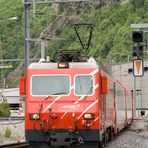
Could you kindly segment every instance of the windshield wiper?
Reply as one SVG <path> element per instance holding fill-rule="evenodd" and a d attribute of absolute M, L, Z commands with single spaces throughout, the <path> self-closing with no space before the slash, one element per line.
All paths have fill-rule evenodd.
<path fill-rule="evenodd" d="M 90 91 L 92 87 L 93 89 L 93 86 L 91 85 L 88 90 L 86 94 L 85 94 L 83 99 L 85 99 Z"/>
<path fill-rule="evenodd" d="M 78 100 L 74 103 L 76 104 L 80 102 L 78 101 L 84 100 L 87 96 L 91 89 L 92 87 L 93 89 L 93 85 L 91 85 L 88 90 L 84 96 L 80 96 Z"/>
<path fill-rule="evenodd" d="M 67 94 L 66 92 L 59 92 L 51 94 L 52 95 L 56 95 Z"/>
<path fill-rule="evenodd" d="M 55 95 L 62 95 L 63 93 L 63 95 L 68 93 L 64 92 L 56 92 L 58 93 L 54 93 L 47 96 L 44 100 L 47 100 L 49 98 L 53 98 L 50 96 Z"/>

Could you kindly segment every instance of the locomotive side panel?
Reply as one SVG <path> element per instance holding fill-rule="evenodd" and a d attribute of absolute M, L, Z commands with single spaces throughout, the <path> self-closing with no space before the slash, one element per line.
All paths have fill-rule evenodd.
<path fill-rule="evenodd" d="M 102 128 L 106 127 L 104 128 L 113 127 L 114 125 L 114 83 L 113 78 L 104 68 L 100 66 L 101 76 L 106 76 L 107 78 L 108 87 L 107 94 L 105 95 L 102 94 L 101 104 L 102 108 L 101 109 L 102 113 L 101 117 L 102 115 Z"/>
<path fill-rule="evenodd" d="M 114 94 L 113 96 L 114 92 L 114 88 L 113 83 L 114 85 L 113 78 L 110 76 L 108 76 L 108 92 L 106 98 L 106 120 L 107 128 L 109 126 L 113 126 L 114 124 Z"/>

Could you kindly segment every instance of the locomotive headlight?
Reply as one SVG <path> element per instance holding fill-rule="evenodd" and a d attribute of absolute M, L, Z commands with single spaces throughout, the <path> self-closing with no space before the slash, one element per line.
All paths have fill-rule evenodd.
<path fill-rule="evenodd" d="M 37 113 L 33 113 L 35 114 L 30 114 L 30 120 L 39 120 L 40 119 L 40 115 Z"/>
<path fill-rule="evenodd" d="M 85 113 L 83 117 L 84 117 L 84 119 L 90 120 L 94 119 L 94 114 L 92 113 Z"/>
<path fill-rule="evenodd" d="M 64 63 L 58 63 L 58 68 L 68 68 L 69 66 L 70 65 L 66 62 Z"/>

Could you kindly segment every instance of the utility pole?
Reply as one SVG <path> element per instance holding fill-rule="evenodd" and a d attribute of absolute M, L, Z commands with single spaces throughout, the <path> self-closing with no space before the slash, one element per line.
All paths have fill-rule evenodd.
<path fill-rule="evenodd" d="M 29 42 L 30 36 L 30 24 L 29 9 L 30 5 L 29 4 L 25 4 L 29 2 L 29 0 L 24 0 L 25 14 L 25 77 L 26 75 L 26 71 L 28 66 L 30 62 L 30 40 Z"/>
<path fill-rule="evenodd" d="M 28 66 L 30 62 L 30 42 L 32 39 L 30 37 L 30 20 L 29 13 L 30 7 L 32 4 L 33 8 L 33 13 L 37 13 L 35 11 L 36 5 L 47 5 L 55 3 L 60 3 L 58 4 L 65 3 L 70 3 L 85 2 L 89 2 L 91 3 L 96 1 L 94 0 L 52 0 L 36 1 L 24 0 L 23 4 L 24 2 L 25 20 L 25 68 L 24 66 L 25 74 L 26 77 L 26 71 Z"/>

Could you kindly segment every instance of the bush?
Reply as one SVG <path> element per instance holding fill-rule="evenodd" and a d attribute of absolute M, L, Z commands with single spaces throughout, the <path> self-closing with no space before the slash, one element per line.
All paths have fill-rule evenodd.
<path fill-rule="evenodd" d="M 6 102 L 2 102 L 0 105 L 0 117 L 9 117 L 10 115 L 10 108 L 8 103 Z"/>
<path fill-rule="evenodd" d="M 11 130 L 8 126 L 5 131 L 4 136 L 6 138 L 10 138 L 11 134 Z"/>

